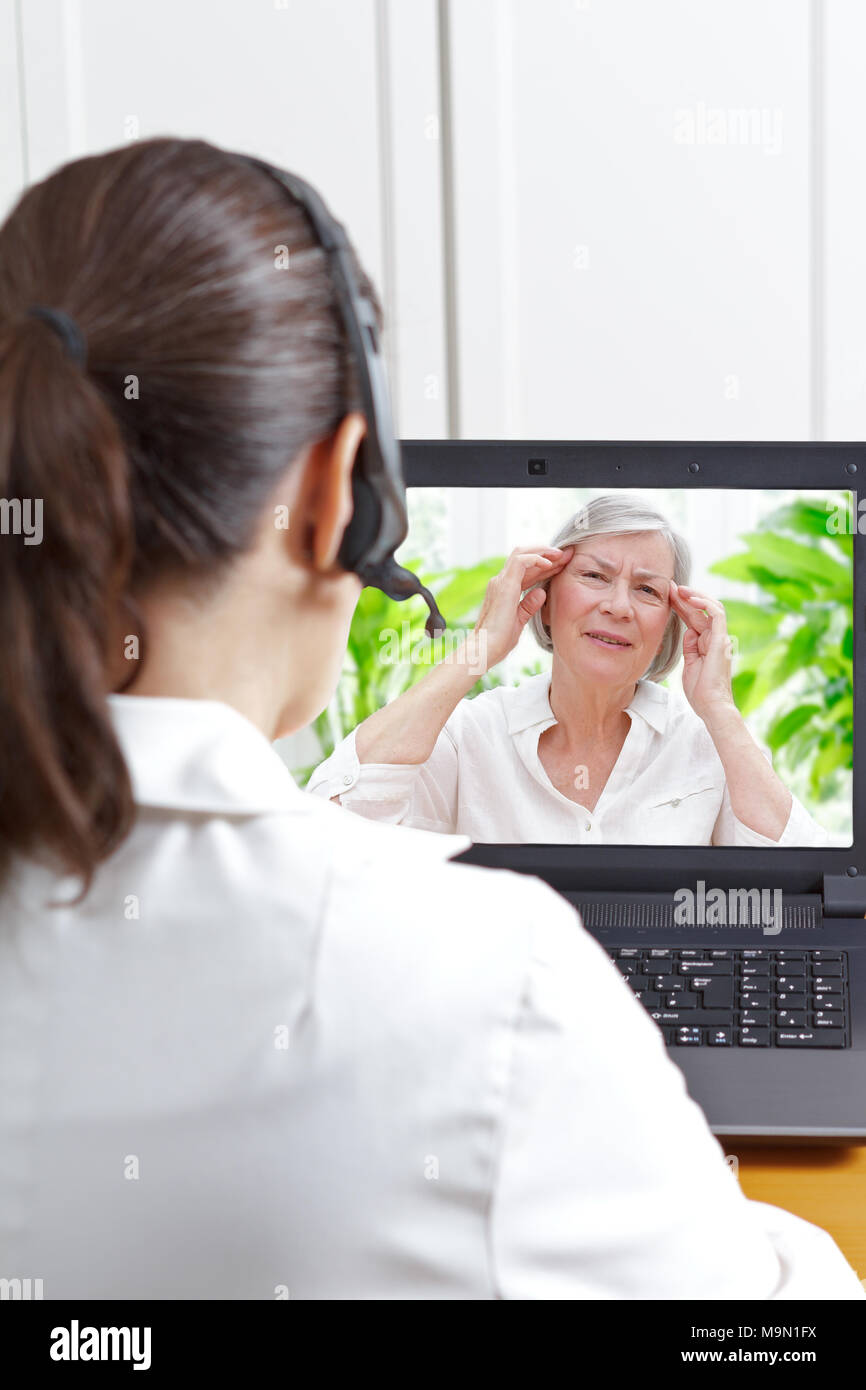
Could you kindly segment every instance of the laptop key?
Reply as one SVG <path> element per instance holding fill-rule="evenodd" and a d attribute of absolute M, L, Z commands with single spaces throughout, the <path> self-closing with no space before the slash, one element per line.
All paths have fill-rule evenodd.
<path fill-rule="evenodd" d="M 769 1028 L 763 1028 L 741 1027 L 738 1031 L 738 1042 L 742 1046 L 766 1047 L 770 1046 L 770 1032 Z"/>
<path fill-rule="evenodd" d="M 729 1026 L 725 1028 L 713 1029 L 708 1030 L 708 1034 L 707 1041 L 710 1046 L 732 1046 L 732 1030 Z"/>
<path fill-rule="evenodd" d="M 689 1046 L 700 1045 L 701 1041 L 701 1029 L 698 1027 L 685 1027 L 677 1030 L 675 1034 L 676 1044 L 683 1046 Z"/>
<path fill-rule="evenodd" d="M 733 982 L 731 977 L 721 977 L 709 979 L 705 986 L 700 985 L 700 977 L 692 982 L 693 988 L 700 989 L 704 1009 L 718 1008 L 731 1010 L 733 1006 Z"/>
<path fill-rule="evenodd" d="M 777 991 L 775 998 L 777 1007 L 801 1011 L 807 1008 L 806 994 L 803 992 L 795 992 Z"/>
<path fill-rule="evenodd" d="M 841 1027 L 836 1029 L 823 1029 L 790 1031 L 784 1030 L 776 1033 L 776 1045 L 780 1047 L 823 1048 L 840 1048 L 844 1046 L 844 1031 Z"/>
<path fill-rule="evenodd" d="M 770 1022 L 770 1014 L 768 1010 L 758 1010 L 749 1009 L 740 1011 L 740 1022 L 741 1026 L 765 1027 L 769 1028 Z"/>
<path fill-rule="evenodd" d="M 681 977 L 665 975 L 654 977 L 654 987 L 661 992 L 671 992 L 684 990 L 686 987 L 686 981 Z"/>
<path fill-rule="evenodd" d="M 807 1024 L 807 1016 L 805 1012 L 799 1012 L 781 1011 L 776 1014 L 776 1022 L 777 1026 L 787 1028 L 804 1028 Z"/>
<path fill-rule="evenodd" d="M 647 1010 L 657 1009 L 661 1003 L 660 995 L 654 991 L 643 991 L 636 992 L 636 996 Z"/>
<path fill-rule="evenodd" d="M 740 994 L 739 1005 L 742 1008 L 761 1009 L 768 1009 L 770 1005 L 770 996 L 768 992 L 756 992 L 754 993 L 744 992 Z"/>

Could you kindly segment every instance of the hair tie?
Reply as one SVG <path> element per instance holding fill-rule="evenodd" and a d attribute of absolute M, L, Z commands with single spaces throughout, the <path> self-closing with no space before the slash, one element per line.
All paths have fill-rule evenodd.
<path fill-rule="evenodd" d="M 82 366 L 86 363 L 86 341 L 83 334 L 77 324 L 65 311 L 39 305 L 33 305 L 27 309 L 27 314 L 44 320 L 60 338 L 69 357 Z"/>

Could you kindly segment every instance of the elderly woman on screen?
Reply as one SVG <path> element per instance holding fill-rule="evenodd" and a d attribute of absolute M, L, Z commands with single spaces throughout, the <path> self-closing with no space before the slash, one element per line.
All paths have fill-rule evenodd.
<path fill-rule="evenodd" d="M 373 819 L 468 835 L 476 842 L 795 846 L 827 844 L 829 837 L 779 779 L 735 707 L 730 682 L 730 642 L 722 603 L 688 588 L 690 557 L 687 545 L 661 514 L 636 497 L 609 494 L 592 500 L 562 528 L 552 548 L 517 548 L 490 584 L 474 631 L 409 690 L 360 724 L 314 772 L 308 788 Z M 527 622 L 541 647 L 552 652 L 552 671 L 465 699 L 481 673 L 511 652 Z M 683 654 L 682 697 L 659 684 Z"/>

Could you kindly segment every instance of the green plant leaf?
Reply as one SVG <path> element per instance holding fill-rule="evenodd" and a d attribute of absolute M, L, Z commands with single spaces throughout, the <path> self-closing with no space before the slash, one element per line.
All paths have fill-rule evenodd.
<path fill-rule="evenodd" d="M 438 604 L 451 625 L 464 621 L 471 613 L 474 618 L 483 601 L 489 580 L 501 570 L 506 562 L 507 556 L 497 556 L 485 560 L 471 567 L 456 571 L 449 581 L 435 591 Z"/>
<path fill-rule="evenodd" d="M 813 664 L 818 658 L 819 647 L 830 620 L 829 611 L 814 613 L 809 621 L 804 622 L 789 639 L 786 650 L 774 668 L 773 677 L 779 687 L 783 685 L 791 676 Z"/>
<path fill-rule="evenodd" d="M 737 638 L 739 649 L 744 652 L 766 647 L 776 635 L 782 614 L 772 609 L 737 600 L 727 599 L 724 604 L 729 632 Z"/>
<path fill-rule="evenodd" d="M 764 566 L 755 562 L 747 551 L 717 562 L 709 567 L 709 572 L 744 583 L 757 585 L 772 595 L 774 604 L 797 612 L 805 603 L 816 598 L 817 592 L 813 584 L 802 578 L 793 578 L 789 576 L 780 576 Z"/>
<path fill-rule="evenodd" d="M 751 554 L 758 563 L 778 574 L 793 578 L 803 578 L 820 586 L 835 597 L 851 596 L 851 572 L 849 568 L 816 546 L 810 546 L 781 535 L 760 531 L 745 534 L 743 538 L 748 544 Z"/>
<path fill-rule="evenodd" d="M 766 739 L 768 745 L 774 752 L 780 748 L 816 716 L 821 713 L 821 706 L 814 704 L 803 704 L 790 711 L 774 722 L 767 734 Z"/>

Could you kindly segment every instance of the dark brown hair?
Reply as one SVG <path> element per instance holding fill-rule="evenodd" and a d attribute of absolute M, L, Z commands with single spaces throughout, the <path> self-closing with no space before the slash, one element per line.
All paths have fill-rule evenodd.
<path fill-rule="evenodd" d="M 355 376 L 327 262 L 304 213 L 267 175 L 206 141 L 158 137 L 69 163 L 25 191 L 0 230 L 0 499 L 42 501 L 42 543 L 27 544 L 6 525 L 0 539 L 0 872 L 5 876 L 17 852 L 84 879 L 76 904 L 89 892 L 95 869 L 126 837 L 136 817 L 130 779 L 106 701 L 111 639 L 124 608 L 138 620 L 137 597 L 156 581 L 174 577 L 216 579 L 254 541 L 263 506 L 287 467 L 307 446 L 328 436 L 358 403 Z M 87 364 L 78 366 L 50 325 L 26 312 L 34 304 L 65 310 L 87 340 Z M 359 278 L 382 324 L 377 294 L 358 265 Z M 278 270 L 279 247 L 289 248 L 289 272 Z"/>

